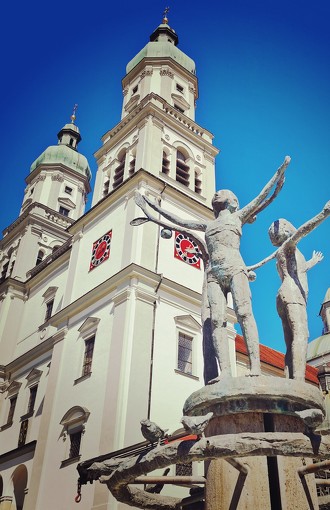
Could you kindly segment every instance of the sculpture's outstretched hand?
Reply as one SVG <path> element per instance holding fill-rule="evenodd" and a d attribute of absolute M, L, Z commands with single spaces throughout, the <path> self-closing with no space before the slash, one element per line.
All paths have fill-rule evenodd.
<path fill-rule="evenodd" d="M 313 265 L 315 265 L 323 260 L 324 257 L 322 252 L 314 250 L 312 256 L 311 260 L 313 263 Z"/>

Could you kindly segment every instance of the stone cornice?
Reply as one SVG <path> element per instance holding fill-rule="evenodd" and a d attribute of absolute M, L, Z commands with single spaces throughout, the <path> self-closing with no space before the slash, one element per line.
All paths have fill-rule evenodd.
<path fill-rule="evenodd" d="M 40 163 L 25 179 L 25 183 L 29 184 L 34 181 L 35 178 L 43 171 L 49 172 L 49 175 L 55 175 L 59 172 L 64 172 L 68 175 L 76 179 L 78 178 L 84 185 L 87 194 L 91 191 L 90 184 L 88 178 L 83 174 L 73 169 L 69 168 L 63 164 L 59 163 L 50 164 Z"/>
<path fill-rule="evenodd" d="M 112 294 L 111 299 L 116 302 L 121 299 L 123 291 L 126 299 L 128 295 L 126 292 L 131 286 L 132 279 L 136 279 L 138 283 L 133 284 L 134 288 L 138 289 L 137 298 L 141 299 L 143 294 L 144 300 L 148 295 L 148 302 L 157 297 L 155 293 L 157 286 L 178 297 L 197 306 L 200 305 L 201 298 L 201 294 L 179 284 L 143 267 L 133 263 L 117 273 L 74 301 L 51 317 L 49 324 L 56 327 L 60 327 L 68 323 L 68 320 L 107 296 Z M 120 285 L 122 290 L 117 291 Z M 123 284 L 127 287 L 123 289 Z"/>
<path fill-rule="evenodd" d="M 0 242 L 0 247 L 5 244 L 17 234 L 17 226 L 21 230 L 28 225 L 34 223 L 42 227 L 44 222 L 47 221 L 47 227 L 52 226 L 55 233 L 62 232 L 75 221 L 69 218 L 65 218 L 66 224 L 61 226 L 56 220 L 57 216 L 63 218 L 59 213 L 43 204 L 36 202 L 32 202 L 27 208 L 15 221 L 3 230 L 3 238 Z M 39 209 L 42 214 L 38 214 L 34 213 Z"/>
<path fill-rule="evenodd" d="M 160 193 L 164 190 L 164 180 L 159 178 L 143 169 L 139 169 L 130 177 L 123 182 L 119 187 L 112 191 L 74 223 L 69 227 L 68 231 L 74 235 L 80 231 L 88 224 L 96 218 L 111 206 L 113 202 L 122 198 L 127 197 L 130 192 L 137 190 L 141 186 L 151 186 Z M 173 181 L 173 186 L 170 182 L 166 184 L 166 194 L 176 199 L 180 198 L 180 203 L 185 205 L 195 213 L 205 215 L 211 219 L 213 218 L 213 211 L 203 203 L 206 200 L 199 196 L 190 196 L 194 193 L 185 189 L 183 193 L 174 185 L 177 181 Z"/>
<path fill-rule="evenodd" d="M 186 137 L 196 144 L 207 153 L 208 152 L 214 157 L 218 154 L 219 150 L 211 144 L 213 137 L 212 133 L 198 125 L 197 123 L 174 108 L 161 97 L 154 93 L 150 93 L 141 100 L 140 103 L 111 130 L 102 137 L 103 145 L 94 155 L 98 159 L 108 151 L 110 147 L 116 144 L 118 140 L 131 131 L 141 119 L 148 115 L 155 115 L 167 125 L 171 126 L 177 131 L 182 131 Z"/>

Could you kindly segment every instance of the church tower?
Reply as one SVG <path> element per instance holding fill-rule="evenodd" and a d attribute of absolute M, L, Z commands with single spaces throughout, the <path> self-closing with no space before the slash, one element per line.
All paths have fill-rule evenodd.
<path fill-rule="evenodd" d="M 9 276 L 24 281 L 27 276 L 27 272 L 42 262 L 53 253 L 71 237 L 65 229 L 85 213 L 86 196 L 90 189 L 91 172 L 86 157 L 78 152 L 77 147 L 81 139 L 79 129 L 75 124 L 75 107 L 70 122 L 63 127 L 58 134 L 58 144 L 50 146 L 32 163 L 29 174 L 26 179 L 26 185 L 22 205 L 18 219 L 5 229 L 3 233 L 4 237 L 0 242 L 0 263 L 2 280 Z"/>
<path fill-rule="evenodd" d="M 178 48 L 178 36 L 168 24 L 168 20 L 164 14 L 163 21 L 150 36 L 150 42 L 127 64 L 125 76 L 122 81 L 123 97 L 121 121 L 102 137 L 103 145 L 96 153 L 98 168 L 93 198 L 93 205 L 112 192 L 141 168 L 162 180 L 166 184 L 174 186 L 184 194 L 210 207 L 215 185 L 214 158 L 218 152 L 212 145 L 213 135 L 195 122 L 195 108 L 198 95 L 198 86 L 194 61 Z"/>

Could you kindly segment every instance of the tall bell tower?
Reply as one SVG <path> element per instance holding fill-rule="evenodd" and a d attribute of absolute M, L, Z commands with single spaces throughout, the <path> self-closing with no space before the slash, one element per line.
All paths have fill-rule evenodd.
<path fill-rule="evenodd" d="M 218 151 L 212 144 L 213 135 L 195 122 L 195 108 L 198 95 L 198 86 L 194 61 L 178 48 L 178 34 L 170 27 L 165 13 L 162 22 L 151 35 L 149 43 L 127 64 L 125 76 L 122 81 L 123 99 L 121 121 L 102 137 L 103 146 L 96 152 L 98 168 L 93 198 L 93 206 L 116 189 L 137 171 L 142 169 L 175 187 L 186 195 L 210 206 L 215 184 L 214 159 Z"/>

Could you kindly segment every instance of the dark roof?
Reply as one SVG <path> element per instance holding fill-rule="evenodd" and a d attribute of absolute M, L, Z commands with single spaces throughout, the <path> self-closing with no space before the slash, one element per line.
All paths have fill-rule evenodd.
<path fill-rule="evenodd" d="M 284 358 L 284 354 L 260 343 L 260 359 L 262 363 L 269 365 L 284 371 L 285 363 Z M 318 369 L 310 365 L 306 364 L 306 371 L 305 376 L 306 380 L 315 384 L 319 384 L 318 375 Z M 236 342 L 236 351 L 245 355 L 247 355 L 247 350 L 244 339 L 241 335 L 236 335 L 235 344 Z"/>

